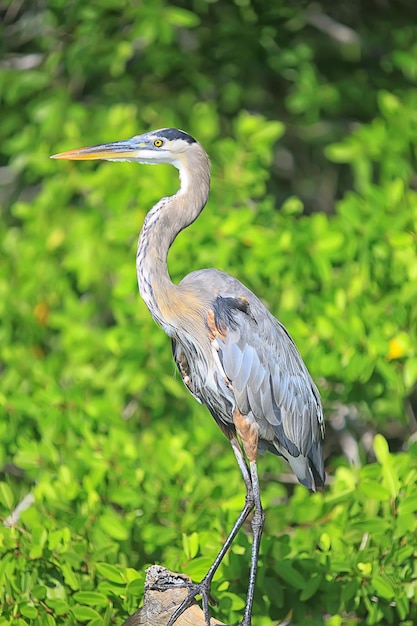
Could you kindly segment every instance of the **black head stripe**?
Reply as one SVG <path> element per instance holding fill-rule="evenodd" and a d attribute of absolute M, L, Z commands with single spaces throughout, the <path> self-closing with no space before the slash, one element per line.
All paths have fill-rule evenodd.
<path fill-rule="evenodd" d="M 153 133 L 159 137 L 164 138 L 168 140 L 172 140 L 181 139 L 191 144 L 197 142 L 194 138 L 184 131 L 173 128 L 165 128 L 167 129 L 162 129 Z"/>

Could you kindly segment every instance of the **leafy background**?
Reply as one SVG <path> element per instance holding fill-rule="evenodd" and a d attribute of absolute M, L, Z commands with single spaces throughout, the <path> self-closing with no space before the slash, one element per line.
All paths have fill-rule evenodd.
<path fill-rule="evenodd" d="M 267 456 L 259 462 L 267 518 L 254 609 L 253 626 L 276 624 L 291 614 L 293 625 L 399 624 L 409 626 L 417 622 L 417 551 L 416 336 L 417 254 L 416 250 L 417 28 L 415 3 L 407 0 L 335 3 L 181 0 L 90 0 L 0 0 L 0 198 L 1 204 L 0 349 L 0 625 L 121 624 L 140 604 L 146 565 L 156 562 L 199 579 L 212 560 L 243 502 L 244 492 L 234 458 L 213 421 L 176 380 L 167 337 L 155 326 L 137 293 L 134 259 L 137 235 L 146 212 L 161 196 L 175 192 L 178 176 L 169 167 L 147 168 L 133 164 L 57 163 L 47 157 L 62 150 L 128 137 L 151 128 L 179 126 L 199 138 L 211 156 L 213 177 L 211 201 L 200 219 L 175 242 L 168 264 L 175 281 L 194 268 L 216 266 L 236 275 L 263 298 L 290 330 L 321 389 L 328 427 L 325 452 L 329 481 L 325 493 L 312 495 L 295 483 L 280 460 Z M 243 609 L 250 551 L 249 534 L 242 533 L 216 576 L 213 592 L 219 603 L 216 614 L 228 623 L 237 623 Z M 35 501 L 18 517 L 16 508 L 27 496 Z"/>

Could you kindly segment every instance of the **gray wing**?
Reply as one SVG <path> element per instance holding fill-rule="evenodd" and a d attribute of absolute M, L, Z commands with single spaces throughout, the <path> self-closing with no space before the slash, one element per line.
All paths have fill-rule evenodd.
<path fill-rule="evenodd" d="M 292 339 L 285 329 L 267 310 L 257 298 L 245 290 L 245 295 L 234 297 L 218 296 L 215 301 L 209 326 L 211 340 L 225 374 L 230 382 L 234 394 L 237 407 L 242 414 L 253 417 L 258 425 L 260 448 L 268 449 L 286 457 L 300 481 L 311 489 L 324 484 L 324 471 L 321 444 L 324 434 L 323 416 L 319 393 Z"/>

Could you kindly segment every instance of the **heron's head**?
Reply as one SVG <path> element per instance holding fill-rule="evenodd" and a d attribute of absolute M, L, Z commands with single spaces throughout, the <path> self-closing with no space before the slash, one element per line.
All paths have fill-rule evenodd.
<path fill-rule="evenodd" d="M 73 150 L 54 155 L 50 158 L 58 159 L 81 160 L 93 160 L 98 159 L 116 161 L 133 161 L 148 164 L 172 164 L 180 170 L 186 156 L 195 151 L 200 151 L 201 147 L 196 140 L 184 131 L 171 128 L 164 128 L 140 135 L 135 136 L 130 139 Z"/>

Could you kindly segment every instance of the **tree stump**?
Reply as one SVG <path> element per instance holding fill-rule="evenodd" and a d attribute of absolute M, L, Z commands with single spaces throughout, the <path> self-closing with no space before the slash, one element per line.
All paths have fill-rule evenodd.
<path fill-rule="evenodd" d="M 171 572 L 162 566 L 153 565 L 146 572 L 143 607 L 125 621 L 122 626 L 166 626 L 170 617 L 188 594 L 186 585 L 191 584 L 191 579 L 185 575 Z M 203 611 L 195 601 L 176 621 L 175 626 L 205 626 L 205 621 Z M 212 617 L 210 621 L 211 626 L 226 626 Z M 155 589 L 158 585 L 165 590 Z"/>

